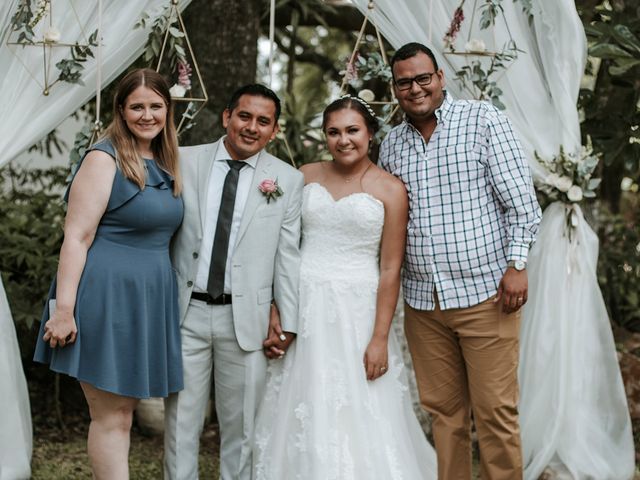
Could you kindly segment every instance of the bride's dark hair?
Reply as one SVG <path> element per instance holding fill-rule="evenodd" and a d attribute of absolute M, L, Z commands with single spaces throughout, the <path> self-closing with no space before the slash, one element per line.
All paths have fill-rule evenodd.
<path fill-rule="evenodd" d="M 377 132 L 379 125 L 378 120 L 368 103 L 358 97 L 346 95 L 329 104 L 325 109 L 323 113 L 322 129 L 325 130 L 329 115 L 337 111 L 345 109 L 352 109 L 358 112 L 362 116 L 365 121 L 365 124 L 370 133 L 373 135 Z"/>

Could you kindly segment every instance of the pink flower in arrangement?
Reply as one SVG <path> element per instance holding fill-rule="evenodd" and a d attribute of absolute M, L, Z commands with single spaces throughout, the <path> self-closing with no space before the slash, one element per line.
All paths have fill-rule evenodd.
<path fill-rule="evenodd" d="M 284 193 L 278 184 L 277 180 L 269 179 L 264 179 L 258 186 L 259 189 L 267 199 L 267 203 L 269 203 L 271 199 L 275 199 L 279 197 Z"/>
<path fill-rule="evenodd" d="M 349 62 L 346 65 L 345 76 L 346 81 L 348 82 L 359 79 L 358 78 L 358 73 L 357 69 L 355 65 L 358 59 L 358 54 L 356 51 L 356 54 L 353 59 L 353 61 Z"/>
<path fill-rule="evenodd" d="M 461 27 L 461 25 L 465 17 L 462 9 L 463 8 L 459 7 L 455 10 L 454 15 L 449 28 L 446 33 L 443 39 L 445 44 L 445 48 L 453 49 L 453 44 Z"/>
<path fill-rule="evenodd" d="M 178 84 L 188 90 L 191 88 L 191 80 L 190 78 L 192 74 L 192 68 L 186 60 L 185 62 L 179 61 L 177 65 L 178 73 Z"/>

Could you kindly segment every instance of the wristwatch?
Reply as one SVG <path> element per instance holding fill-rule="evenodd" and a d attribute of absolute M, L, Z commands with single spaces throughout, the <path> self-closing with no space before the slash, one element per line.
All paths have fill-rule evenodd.
<path fill-rule="evenodd" d="M 526 269 L 526 262 L 522 260 L 512 260 L 508 261 L 507 266 L 513 268 L 517 271 L 522 271 Z"/>

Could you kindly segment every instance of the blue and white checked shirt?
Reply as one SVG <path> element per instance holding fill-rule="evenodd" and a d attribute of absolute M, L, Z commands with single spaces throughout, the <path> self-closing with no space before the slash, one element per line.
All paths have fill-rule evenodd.
<path fill-rule="evenodd" d="M 460 100 L 454 101 L 446 91 L 443 103 L 436 112 L 437 124 L 428 144 L 417 129 L 406 120 L 391 131 L 382 143 L 380 151 L 380 165 L 403 181 L 408 190 L 410 209 L 403 277 L 404 298 L 411 307 L 421 310 L 435 309 L 433 294 L 435 288 L 441 309 L 464 308 L 479 304 L 494 295 L 510 260 L 527 260 L 528 251 L 535 238 L 541 214 L 526 159 L 507 117 L 487 102 Z"/>

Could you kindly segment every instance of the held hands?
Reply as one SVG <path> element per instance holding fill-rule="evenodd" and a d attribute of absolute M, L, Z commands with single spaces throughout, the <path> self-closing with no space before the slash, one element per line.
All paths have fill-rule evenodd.
<path fill-rule="evenodd" d="M 65 313 L 57 309 L 46 323 L 44 329 L 45 333 L 43 336 L 43 340 L 49 344 L 52 349 L 58 346 L 62 347 L 75 341 L 77 333 L 77 328 L 72 313 Z"/>
<path fill-rule="evenodd" d="M 291 332 L 284 332 L 281 326 L 279 312 L 275 304 L 272 303 L 270 313 L 269 326 L 266 339 L 263 343 L 263 350 L 266 357 L 270 359 L 283 358 L 288 348 L 295 338 L 296 334 Z"/>
<path fill-rule="evenodd" d="M 508 267 L 500 282 L 497 294 L 493 303 L 497 303 L 502 299 L 503 311 L 508 314 L 518 311 L 527 301 L 528 291 L 528 280 L 526 270 L 518 271 L 513 268 Z"/>
<path fill-rule="evenodd" d="M 386 373 L 388 369 L 388 362 L 387 339 L 385 338 L 373 336 L 365 352 L 363 361 L 366 374 L 368 380 L 374 380 L 380 377 Z"/>

